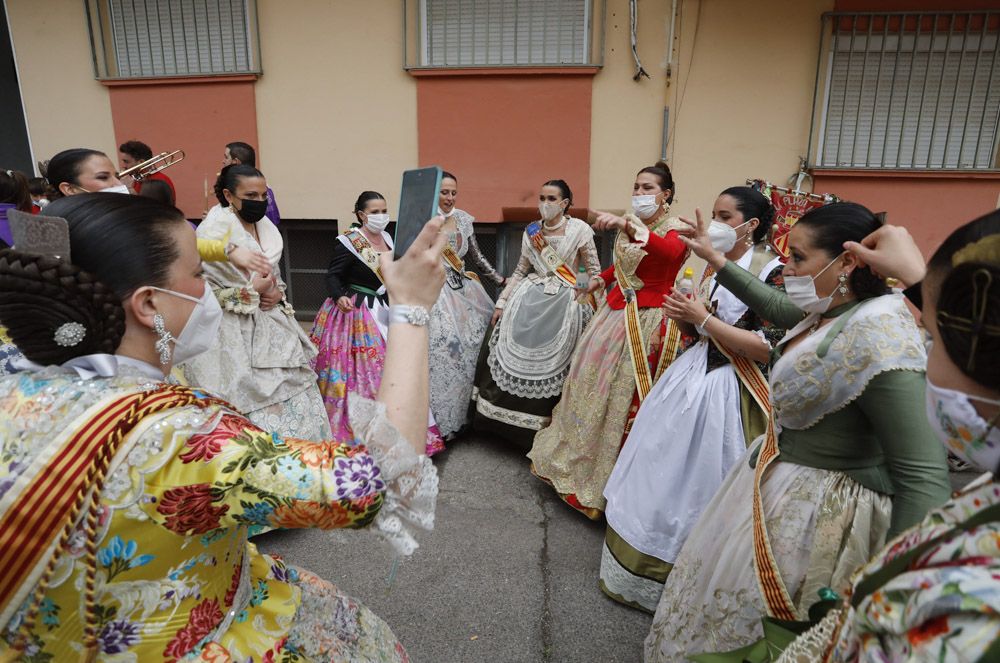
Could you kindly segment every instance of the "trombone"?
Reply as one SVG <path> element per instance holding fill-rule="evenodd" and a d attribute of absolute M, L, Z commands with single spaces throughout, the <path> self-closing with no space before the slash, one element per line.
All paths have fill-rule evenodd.
<path fill-rule="evenodd" d="M 116 178 L 120 179 L 126 176 L 130 176 L 136 183 L 146 178 L 180 162 L 185 158 L 185 154 L 183 150 L 176 150 L 172 152 L 164 152 L 118 173 Z"/>

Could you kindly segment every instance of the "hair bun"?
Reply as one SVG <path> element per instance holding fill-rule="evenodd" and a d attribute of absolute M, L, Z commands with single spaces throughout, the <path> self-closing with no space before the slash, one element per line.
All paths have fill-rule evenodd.
<path fill-rule="evenodd" d="M 71 264 L 55 259 L 6 249 L 0 252 L 0 321 L 6 326 L 11 340 L 29 360 L 44 365 L 61 364 L 73 358 L 90 354 L 113 354 L 121 343 L 125 330 L 125 313 L 118 298 L 110 289 L 90 274 Z M 60 345 L 55 339 L 56 330 L 66 323 L 79 323 L 86 330 L 82 339 L 73 346 Z"/>

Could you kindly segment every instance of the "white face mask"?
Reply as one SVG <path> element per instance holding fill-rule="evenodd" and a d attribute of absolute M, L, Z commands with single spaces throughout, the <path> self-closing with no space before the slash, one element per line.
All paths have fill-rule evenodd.
<path fill-rule="evenodd" d="M 204 353 L 215 343 L 223 315 L 223 311 L 209 284 L 206 281 L 204 294 L 200 299 L 175 291 L 150 286 L 155 290 L 197 303 L 181 332 L 174 342 L 173 361 L 174 366 Z"/>
<path fill-rule="evenodd" d="M 652 217 L 660 207 L 656 201 L 657 195 L 634 195 L 632 198 L 632 208 L 634 213 L 642 220 L 646 220 Z"/>
<path fill-rule="evenodd" d="M 127 187 L 123 184 L 117 185 L 99 190 L 99 192 L 104 193 L 108 193 L 131 194 Z"/>
<path fill-rule="evenodd" d="M 390 221 L 389 215 L 387 213 L 379 214 L 372 214 L 366 213 L 366 221 L 365 225 L 371 230 L 376 233 L 381 233 L 387 226 Z"/>
<path fill-rule="evenodd" d="M 454 214 L 455 208 L 453 207 L 449 212 L 445 213 L 439 205 L 438 210 L 438 214 L 446 218 L 447 218 Z"/>
<path fill-rule="evenodd" d="M 538 206 L 539 211 L 542 220 L 552 220 L 562 215 L 563 211 L 562 205 L 557 202 L 546 201 L 548 202 L 540 202 Z"/>
<path fill-rule="evenodd" d="M 995 472 L 1000 464 L 1000 428 L 997 427 L 999 415 L 990 422 L 982 418 L 972 405 L 973 400 L 989 404 L 1000 406 L 1000 401 L 969 395 L 963 392 L 939 387 L 926 380 L 926 405 L 928 421 L 937 436 L 946 449 L 963 460 L 983 471 Z"/>
<path fill-rule="evenodd" d="M 733 249 L 737 240 L 736 230 L 723 222 L 713 219 L 710 224 L 708 230 L 708 234 L 712 245 L 714 249 L 722 253 L 726 253 Z"/>
<path fill-rule="evenodd" d="M 785 292 L 794 305 L 808 313 L 822 313 L 828 310 L 833 300 L 833 293 L 826 297 L 820 299 L 815 288 L 815 279 L 823 273 L 839 259 L 840 254 L 814 276 L 784 276 Z"/>

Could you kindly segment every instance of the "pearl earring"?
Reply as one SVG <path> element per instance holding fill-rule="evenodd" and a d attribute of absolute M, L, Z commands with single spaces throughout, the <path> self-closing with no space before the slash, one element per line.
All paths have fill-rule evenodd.
<path fill-rule="evenodd" d="M 847 284 L 848 279 L 848 275 L 845 273 L 841 273 L 838 277 L 839 285 L 837 289 L 841 296 L 846 296 L 850 291 L 850 290 Z"/>
<path fill-rule="evenodd" d="M 170 331 L 166 329 L 164 319 L 161 314 L 157 313 L 153 317 L 154 330 L 158 337 L 158 339 L 155 344 L 155 348 L 159 354 L 159 361 L 164 366 L 170 363 L 172 354 L 170 342 L 176 340 Z"/>

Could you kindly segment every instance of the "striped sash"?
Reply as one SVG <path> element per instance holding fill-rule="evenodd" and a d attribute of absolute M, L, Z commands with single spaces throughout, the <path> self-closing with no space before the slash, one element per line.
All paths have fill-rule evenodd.
<path fill-rule="evenodd" d="M 78 419 L 83 424 L 68 427 L 59 440 L 43 451 L 21 475 L 0 504 L 0 565 L 6 570 L 0 582 L 0 624 L 7 623 L 35 589 L 31 607 L 23 625 L 29 628 L 60 554 L 89 503 L 96 504 L 104 476 L 113 457 L 126 446 L 126 437 L 144 417 L 171 408 L 185 406 L 203 399 L 186 387 L 163 385 L 151 391 L 139 391 L 105 400 L 93 406 Z M 86 590 L 93 592 L 93 575 L 88 573 Z M 90 540 L 96 532 L 88 532 L 88 548 L 97 543 Z"/>

